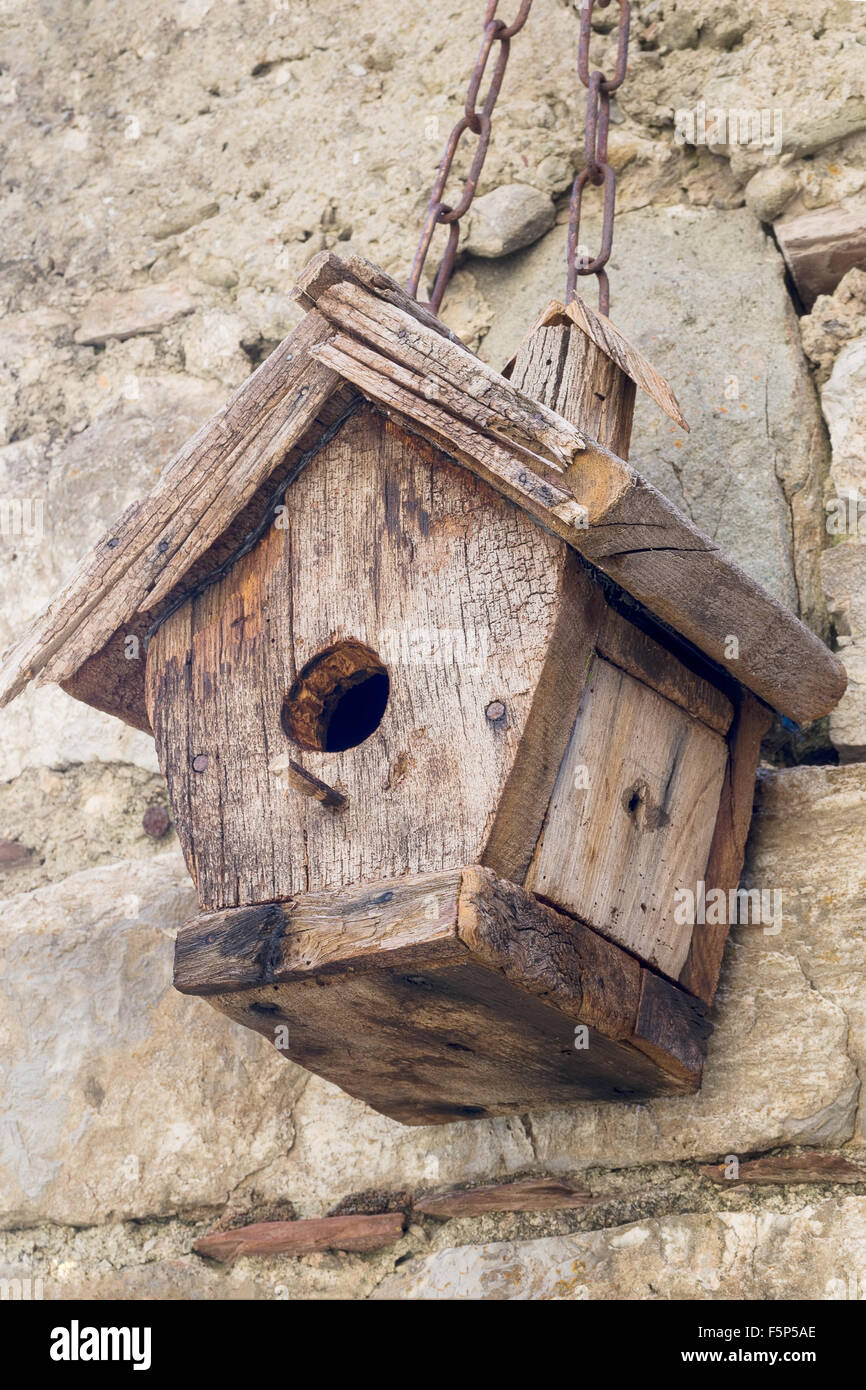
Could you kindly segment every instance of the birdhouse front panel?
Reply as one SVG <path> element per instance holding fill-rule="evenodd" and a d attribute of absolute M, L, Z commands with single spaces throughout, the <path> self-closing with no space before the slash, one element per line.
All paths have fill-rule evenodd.
<path fill-rule="evenodd" d="M 545 730 L 529 724 L 533 701 L 552 653 L 562 662 L 560 610 L 574 571 L 574 553 L 477 477 L 366 405 L 352 416 L 295 480 L 271 528 L 226 577 L 188 600 L 162 624 L 147 653 L 148 708 L 184 851 L 204 907 L 219 908 L 271 901 L 322 888 L 346 886 L 474 863 L 481 859 L 521 743 L 537 744 Z M 338 810 L 287 783 L 287 759 L 346 798 Z"/>

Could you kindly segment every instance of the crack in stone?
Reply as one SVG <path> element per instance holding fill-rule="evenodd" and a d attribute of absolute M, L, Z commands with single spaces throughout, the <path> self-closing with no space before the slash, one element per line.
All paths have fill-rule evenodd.
<path fill-rule="evenodd" d="M 848 1010 L 836 999 L 823 993 L 807 970 L 799 953 L 793 948 L 791 953 L 804 979 L 814 994 L 823 1001 L 838 1009 L 845 1021 L 847 1029 L 844 1052 L 857 1077 L 858 1093 L 853 1115 L 851 1132 L 848 1136 L 849 1142 L 860 1130 L 860 1120 L 863 1103 L 863 1079 L 852 1041 L 852 1025 Z"/>
<path fill-rule="evenodd" d="M 537 1145 L 532 1123 L 531 1115 L 527 1113 L 518 1117 L 525 1136 L 530 1147 L 533 1158 L 536 1162 L 540 1161 L 537 1149 Z"/>

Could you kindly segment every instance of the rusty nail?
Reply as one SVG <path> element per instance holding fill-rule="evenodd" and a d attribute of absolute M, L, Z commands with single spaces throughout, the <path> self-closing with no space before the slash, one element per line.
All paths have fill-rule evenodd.
<path fill-rule="evenodd" d="M 147 807 L 142 818 L 142 826 L 146 834 L 152 838 L 159 839 L 166 833 L 170 825 L 170 818 L 165 806 L 154 804 Z"/>
<path fill-rule="evenodd" d="M 207 754 L 199 754 L 194 757 L 192 761 L 192 767 L 195 772 L 202 773 L 207 770 L 209 763 L 209 758 Z"/>
<path fill-rule="evenodd" d="M 506 708 L 503 702 L 499 700 L 494 700 L 487 705 L 485 712 L 487 719 L 491 722 L 495 723 L 501 721 L 505 716 L 506 712 Z"/>

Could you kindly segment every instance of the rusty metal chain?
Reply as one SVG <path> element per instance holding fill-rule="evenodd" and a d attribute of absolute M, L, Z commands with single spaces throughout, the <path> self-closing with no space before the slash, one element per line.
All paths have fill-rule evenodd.
<path fill-rule="evenodd" d="M 437 272 L 429 307 L 437 314 L 454 265 L 459 237 L 459 222 L 472 202 L 490 141 L 492 112 L 501 87 L 510 50 L 510 40 L 526 23 L 533 0 L 522 0 L 515 19 L 510 25 L 496 15 L 498 0 L 488 0 L 485 13 L 483 39 L 467 91 L 463 115 L 451 132 L 436 176 L 420 241 L 414 258 L 407 288 L 411 295 L 416 296 L 424 265 L 435 229 L 440 223 L 448 226 L 449 234 L 444 256 Z M 463 134 L 467 130 L 479 138 L 459 201 L 453 206 L 446 204 L 443 197 L 457 148 Z M 493 46 L 498 43 L 499 48 L 488 90 L 481 111 L 476 106 L 479 90 Z"/>
<path fill-rule="evenodd" d="M 510 50 L 510 40 L 526 23 L 533 0 L 522 0 L 515 20 L 509 25 L 496 15 L 498 0 L 487 0 L 482 43 L 469 84 L 463 115 L 451 131 L 435 180 L 420 241 L 415 255 L 407 288 L 416 297 L 427 255 L 437 225 L 448 225 L 449 233 L 445 252 L 437 272 L 429 306 L 437 314 L 454 266 L 459 240 L 459 224 L 473 200 L 490 141 L 492 112 L 500 91 Z M 568 264 L 566 303 L 576 298 L 578 276 L 595 274 L 599 281 L 599 311 L 609 313 L 609 284 L 605 267 L 611 254 L 616 188 L 615 173 L 607 159 L 611 94 L 619 88 L 626 77 L 631 7 L 627 0 L 618 0 L 617 53 L 614 76 L 607 80 L 601 70 L 589 71 L 589 54 L 595 0 L 582 0 L 577 72 L 588 93 L 585 130 L 585 163 L 573 182 L 570 205 L 567 254 Z M 592 259 L 580 253 L 579 238 L 583 191 L 587 184 L 603 187 L 603 217 L 600 253 Z M 459 201 L 453 207 L 442 200 L 460 140 L 467 130 L 479 138 Z M 487 94 L 480 112 L 475 104 L 494 43 L 500 44 Z M 600 8 L 606 8 L 611 0 L 596 0 Z"/>
<path fill-rule="evenodd" d="M 573 182 L 570 207 L 567 256 L 568 268 L 566 304 L 577 297 L 577 277 L 593 274 L 598 277 L 600 313 L 609 313 L 609 284 L 605 267 L 610 256 L 612 243 L 616 185 L 615 173 L 607 159 L 607 151 L 611 94 L 619 88 L 626 76 L 631 7 L 627 0 L 619 0 L 618 42 L 615 72 L 610 80 L 599 70 L 589 72 L 589 53 L 595 0 L 583 0 L 578 51 L 578 72 L 581 82 L 588 88 L 585 134 L 585 165 Z M 583 190 L 587 184 L 603 187 L 603 217 L 600 252 L 591 260 L 579 252 L 579 235 Z M 606 8 L 611 0 L 598 0 L 599 8 Z"/>

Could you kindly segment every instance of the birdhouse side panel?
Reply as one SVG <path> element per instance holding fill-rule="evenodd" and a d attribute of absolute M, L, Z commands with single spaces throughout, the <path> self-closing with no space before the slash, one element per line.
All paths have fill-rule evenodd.
<path fill-rule="evenodd" d="M 149 710 L 178 828 L 202 904 L 214 908 L 284 899 L 294 894 L 455 867 L 478 861 L 522 738 L 556 627 L 562 592 L 574 565 L 566 546 L 465 469 L 364 404 L 291 485 L 274 525 L 228 574 L 168 617 L 150 645 L 147 677 Z M 304 794 L 302 780 L 286 772 L 287 760 L 338 794 L 339 807 Z"/>
<path fill-rule="evenodd" d="M 611 609 L 597 637 L 594 661 L 568 748 L 561 765 L 543 830 L 525 884 L 546 900 L 575 915 L 673 980 L 678 980 L 690 953 L 695 926 L 681 890 L 687 890 L 695 901 L 706 876 L 730 763 L 729 734 L 735 708 L 725 692 L 682 664 L 672 652 Z"/>

